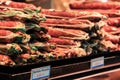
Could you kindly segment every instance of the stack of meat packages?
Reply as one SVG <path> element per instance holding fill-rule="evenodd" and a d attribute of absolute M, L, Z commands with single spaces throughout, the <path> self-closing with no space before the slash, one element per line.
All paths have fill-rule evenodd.
<path fill-rule="evenodd" d="M 100 42 L 101 47 L 100 50 L 108 51 L 112 52 L 116 51 L 120 51 L 120 9 L 119 11 L 120 7 L 120 2 L 82 2 L 78 1 L 70 3 L 70 5 L 69 5 L 72 10 L 80 12 L 86 11 L 91 12 L 97 12 L 101 14 L 106 16 L 107 18 L 108 19 L 102 21 L 106 23 L 106 24 L 100 28 L 99 34 L 101 34 L 102 38 Z"/>
<path fill-rule="evenodd" d="M 91 54 L 98 54 L 104 52 L 112 52 L 119 51 L 120 49 L 120 14 L 119 10 L 120 8 L 120 4 L 116 2 L 109 2 L 105 3 L 101 2 L 81 2 L 79 1 L 70 3 L 69 7 L 70 6 L 71 10 L 67 11 L 58 10 L 50 9 L 42 9 L 41 7 L 37 7 L 31 4 L 22 3 L 10 1 L 7 1 L 3 0 L 5 1 L 0 1 L 0 65 L 21 65 L 25 64 L 32 63 L 47 61 L 63 59 L 74 58 L 78 57 L 87 56 Z"/>
<path fill-rule="evenodd" d="M 45 17 L 40 13 L 41 9 L 31 4 L 21 3 L 9 1 L 0 1 L 0 65 L 21 65 L 29 63 L 33 63 L 37 62 L 44 61 L 48 60 L 51 56 L 50 52 L 55 49 L 55 45 L 48 43 L 49 38 L 50 40 L 50 35 L 48 35 L 47 30 L 46 28 L 39 26 L 39 23 L 44 20 L 45 20 Z"/>
<path fill-rule="evenodd" d="M 112 52 L 119 51 L 120 49 L 120 14 L 119 10 L 120 8 L 120 4 L 117 2 L 106 2 L 108 3 L 102 2 L 86 2 L 77 1 L 70 3 L 69 7 L 70 5 L 71 10 L 66 11 L 50 9 L 44 9 L 42 10 L 42 14 L 43 14 L 47 17 L 46 21 L 42 21 L 40 24 L 40 25 L 44 25 L 48 29 L 48 33 L 53 37 L 48 42 L 55 43 L 59 52 L 63 54 L 64 53 L 62 52 L 67 53 L 65 52 L 71 50 L 68 55 L 69 57 L 73 57 L 77 56 L 78 57 L 85 56 L 91 54 L 98 54 L 104 52 Z"/>
<path fill-rule="evenodd" d="M 106 24 L 106 23 L 101 20 L 105 20 L 107 18 L 106 16 L 101 14 L 97 12 L 83 11 L 80 12 L 72 10 L 68 11 L 63 11 L 51 9 L 42 9 L 42 11 L 41 13 L 46 16 L 46 21 L 43 21 L 39 24 L 45 26 L 48 30 L 49 36 L 50 34 L 52 38 L 47 42 L 54 43 L 57 47 L 55 51 L 58 54 L 62 54 L 67 56 L 67 58 L 80 57 L 90 55 L 91 53 L 96 54 L 98 53 L 99 49 L 99 42 L 101 38 L 101 35 L 99 33 L 100 28 Z"/>

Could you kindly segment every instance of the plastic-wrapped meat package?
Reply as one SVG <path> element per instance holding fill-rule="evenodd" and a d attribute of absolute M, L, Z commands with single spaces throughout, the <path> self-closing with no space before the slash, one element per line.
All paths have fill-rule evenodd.
<path fill-rule="evenodd" d="M 71 3 L 70 4 L 70 8 L 73 9 L 106 9 L 104 10 L 109 9 L 120 9 L 120 5 L 119 2 L 86 2 L 76 1 Z"/>

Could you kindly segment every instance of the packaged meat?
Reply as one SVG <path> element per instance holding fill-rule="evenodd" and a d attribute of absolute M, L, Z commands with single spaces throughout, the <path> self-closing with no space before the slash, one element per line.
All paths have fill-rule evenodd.
<path fill-rule="evenodd" d="M 106 21 L 109 26 L 115 26 L 120 27 L 120 18 L 118 17 L 116 18 L 108 18 Z"/>
<path fill-rule="evenodd" d="M 14 8 L 18 8 L 22 9 L 25 8 L 32 9 L 36 9 L 37 7 L 32 4 L 30 4 L 19 2 L 7 1 L 0 1 L 0 5 L 10 7 Z"/>
<path fill-rule="evenodd" d="M 80 42 L 68 39 L 58 38 L 53 37 L 47 42 L 52 43 L 53 43 L 57 46 L 62 47 L 80 47 Z"/>
<path fill-rule="evenodd" d="M 85 31 L 79 30 L 65 29 L 53 28 L 49 27 L 47 28 L 48 30 L 48 34 L 52 36 L 50 37 L 55 37 L 67 39 L 78 40 L 88 40 L 89 38 L 88 32 L 87 34 Z M 83 35 L 84 35 L 84 36 L 83 37 Z"/>
<path fill-rule="evenodd" d="M 74 20 L 70 19 L 67 20 L 63 19 L 64 20 L 60 19 L 46 19 L 46 21 L 44 21 L 40 22 L 40 25 L 45 25 L 55 27 L 64 28 L 77 29 L 83 29 L 81 30 L 89 29 L 94 26 L 94 23 L 93 23 L 88 20 L 76 20 L 72 19 Z"/>
<path fill-rule="evenodd" d="M 0 42 L 5 43 L 17 42 L 18 43 L 25 43 L 29 42 L 30 38 L 30 35 L 20 32 L 18 32 L 14 33 L 8 30 L 0 30 Z"/>
<path fill-rule="evenodd" d="M 44 15 L 40 14 L 41 9 L 40 11 L 40 9 L 33 11 L 35 10 L 25 9 L 20 10 L 18 9 L 10 8 L 6 7 L 8 8 L 1 6 L 0 7 L 1 8 L 3 9 L 0 11 L 0 19 L 3 20 L 10 20 L 17 21 L 21 21 L 25 23 L 29 23 L 30 22 L 35 23 L 39 23 L 41 21 L 46 19 Z"/>
<path fill-rule="evenodd" d="M 32 44 L 29 45 L 32 45 L 36 47 L 40 52 L 45 52 L 43 51 L 49 52 L 53 51 L 56 47 L 56 45 L 52 43 L 46 42 L 47 43 L 36 42 Z"/>
<path fill-rule="evenodd" d="M 4 29 L 9 30 L 15 32 L 20 31 L 25 32 L 26 30 L 25 26 L 22 22 L 16 21 L 0 21 L 0 29 Z"/>
<path fill-rule="evenodd" d="M 0 54 L 0 65 L 11 65 L 11 66 L 15 65 L 15 62 L 12 61 L 10 57 L 6 55 Z"/>
<path fill-rule="evenodd" d="M 48 10 L 45 9 L 44 11 L 43 9 L 41 13 L 45 15 L 47 18 L 51 18 L 62 19 L 69 19 L 74 18 L 83 19 L 87 19 L 93 22 L 97 22 L 101 20 L 102 19 L 106 19 L 107 17 L 106 16 L 101 14 L 97 12 L 83 11 L 75 11 L 71 10 L 67 11 L 63 11 L 51 10 L 48 9 Z"/>
<path fill-rule="evenodd" d="M 17 55 L 21 54 L 23 51 L 19 45 L 15 43 L 10 43 L 8 44 L 0 44 L 0 50 L 1 54 L 2 54 L 14 57 Z"/>
<path fill-rule="evenodd" d="M 106 51 L 110 52 L 113 52 L 118 50 L 118 44 L 114 44 L 110 41 L 102 40 L 101 42 L 100 40 L 100 45 L 99 50 L 104 51 L 108 52 Z"/>
<path fill-rule="evenodd" d="M 86 2 L 77 1 L 70 3 L 70 8 L 73 9 L 106 9 L 104 10 L 109 9 L 120 9 L 120 5 L 119 2 L 96 2 L 98 1 L 94 2 L 96 1 L 92 2 Z"/>

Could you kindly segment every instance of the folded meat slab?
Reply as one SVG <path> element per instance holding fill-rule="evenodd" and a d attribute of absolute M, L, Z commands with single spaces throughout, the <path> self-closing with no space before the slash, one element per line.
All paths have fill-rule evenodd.
<path fill-rule="evenodd" d="M 19 45 L 15 43 L 11 43 L 7 44 L 0 44 L 0 53 L 6 55 L 11 56 L 15 56 L 21 54 L 23 51 Z"/>
<path fill-rule="evenodd" d="M 19 2 L 7 1 L 2 1 L 4 0 L 0 1 L 0 5 L 10 7 L 14 8 L 18 8 L 22 9 L 25 8 L 32 9 L 36 9 L 37 7 L 32 4 L 30 4 Z"/>
<path fill-rule="evenodd" d="M 55 27 L 64 28 L 77 29 L 81 29 L 86 30 L 84 29 L 89 29 L 94 26 L 94 23 L 93 23 L 88 20 L 81 20 L 67 19 L 69 20 L 65 19 L 46 19 L 46 21 L 44 21 L 40 22 L 40 25 L 45 25 Z"/>
<path fill-rule="evenodd" d="M 53 51 L 55 52 L 50 52 L 56 57 L 54 58 L 60 59 L 60 58 L 64 59 L 77 57 L 86 56 L 87 54 L 84 49 L 80 48 L 57 48 Z"/>
<path fill-rule="evenodd" d="M 48 34 L 52 36 L 53 37 L 63 38 L 66 39 L 79 40 L 88 40 L 89 38 L 88 32 L 87 34 L 85 31 L 79 30 L 68 29 L 64 29 L 56 28 L 49 27 L 47 28 L 48 30 Z"/>
<path fill-rule="evenodd" d="M 111 18 L 118 17 L 120 17 L 120 10 L 112 9 L 108 9 L 110 10 L 93 10 L 107 16 Z"/>
<path fill-rule="evenodd" d="M 120 3 L 118 2 L 87 2 L 75 1 L 76 2 L 71 2 L 69 6 L 70 6 L 71 9 L 106 9 L 104 10 L 109 9 L 120 9 Z"/>
<path fill-rule="evenodd" d="M 118 18 L 108 18 L 106 21 L 109 26 L 115 26 L 120 27 L 120 17 L 116 17 Z"/>
<path fill-rule="evenodd" d="M 100 45 L 99 50 L 104 51 L 110 51 L 111 52 L 118 51 L 118 44 L 115 44 L 110 41 L 102 40 L 101 42 L 100 40 Z"/>
<path fill-rule="evenodd" d="M 42 12 L 40 12 L 46 16 L 46 17 L 55 18 L 71 18 L 78 17 L 78 14 L 76 12 L 70 11 L 60 11 L 52 9 L 42 9 Z"/>
<path fill-rule="evenodd" d="M 15 20 L 25 22 L 25 21 L 30 22 L 31 20 L 32 23 L 36 23 L 41 21 L 44 20 L 45 20 L 45 16 L 40 14 L 40 9 L 38 10 L 22 9 L 16 9 L 2 6 L 0 6 L 0 19 L 3 20 L 10 20 L 14 21 L 12 20 L 17 21 Z"/>
<path fill-rule="evenodd" d="M 70 48 L 72 49 L 68 48 L 57 48 L 52 52 L 48 53 L 44 53 L 43 56 L 45 60 L 45 61 L 56 60 L 63 59 L 74 58 L 78 57 L 85 56 L 87 55 L 84 49 L 80 48 L 72 48 L 74 49 Z"/>
<path fill-rule="evenodd" d="M 45 52 L 43 51 L 49 52 L 53 51 L 56 47 L 57 46 L 52 43 L 47 43 L 49 42 L 44 43 L 40 42 L 36 42 L 31 44 L 29 44 L 34 46 L 41 52 Z"/>
<path fill-rule="evenodd" d="M 41 13 L 43 14 L 48 18 L 55 18 L 59 19 L 57 18 L 62 19 L 60 18 L 65 19 L 76 18 L 83 19 L 87 19 L 91 21 L 98 21 L 102 19 L 106 19 L 106 16 L 101 14 L 97 12 L 83 11 L 76 11 L 72 10 L 68 11 L 59 11 L 55 10 L 43 9 Z"/>
<path fill-rule="evenodd" d="M 107 37 L 106 35 L 104 39 L 107 41 L 110 41 L 114 43 L 120 43 L 120 35 L 107 35 Z"/>
<path fill-rule="evenodd" d="M 8 56 L 6 55 L 0 54 L 0 65 L 12 65 L 10 66 L 14 65 L 15 65 L 15 64 L 12 59 Z"/>
<path fill-rule="evenodd" d="M 86 11 L 91 12 L 97 12 L 101 14 L 106 16 L 107 17 L 113 18 L 114 17 L 120 17 L 120 10 L 116 9 L 118 10 L 114 9 L 109 9 L 105 10 L 101 9 L 89 9 L 83 10 L 79 9 L 81 10 L 73 10 L 75 11 L 82 12 Z"/>
<path fill-rule="evenodd" d="M 80 42 L 68 39 L 58 38 L 53 37 L 47 42 L 52 43 L 53 43 L 57 46 L 62 47 L 80 47 Z"/>
<path fill-rule="evenodd" d="M 5 43 L 17 42 L 18 43 L 25 43 L 29 42 L 30 38 L 30 36 L 24 33 L 20 32 L 18 32 L 14 33 L 8 30 L 0 30 L 0 42 Z"/>
<path fill-rule="evenodd" d="M 111 26 L 104 26 L 101 30 L 106 32 L 107 33 L 115 35 L 120 34 L 120 28 L 119 27 Z"/>
<path fill-rule="evenodd" d="M 46 60 L 46 57 L 44 56 L 48 56 L 53 55 L 49 53 L 54 50 L 56 47 L 55 45 L 48 43 L 34 42 L 36 43 L 31 43 L 27 45 L 21 45 L 21 47 L 23 50 L 23 54 L 19 54 L 21 55 L 17 57 L 21 59 L 22 59 L 23 62 L 28 63 L 36 62 L 39 61 L 37 62 L 41 61 Z M 17 61 L 20 63 L 20 62 L 18 59 Z"/>
<path fill-rule="evenodd" d="M 114 43 L 119 43 L 120 41 L 120 32 L 119 28 L 114 27 L 110 26 L 105 26 L 101 28 L 100 31 L 101 36 L 102 34 L 103 39 L 107 40 L 105 41 L 110 41 Z"/>
<path fill-rule="evenodd" d="M 18 31 L 22 31 L 25 32 L 26 31 L 25 26 L 22 22 L 16 21 L 0 21 L 0 29 L 2 29 L 9 30 L 14 32 Z"/>

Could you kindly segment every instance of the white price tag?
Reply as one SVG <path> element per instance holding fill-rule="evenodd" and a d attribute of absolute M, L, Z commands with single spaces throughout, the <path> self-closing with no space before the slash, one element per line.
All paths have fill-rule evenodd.
<path fill-rule="evenodd" d="M 103 66 L 104 66 L 104 56 L 100 57 L 92 59 L 91 60 L 91 68 L 94 69 L 92 68 L 97 68 Z"/>
<path fill-rule="evenodd" d="M 50 66 L 43 66 L 45 67 L 36 68 L 31 70 L 31 80 L 40 80 L 45 79 L 50 77 Z"/>

